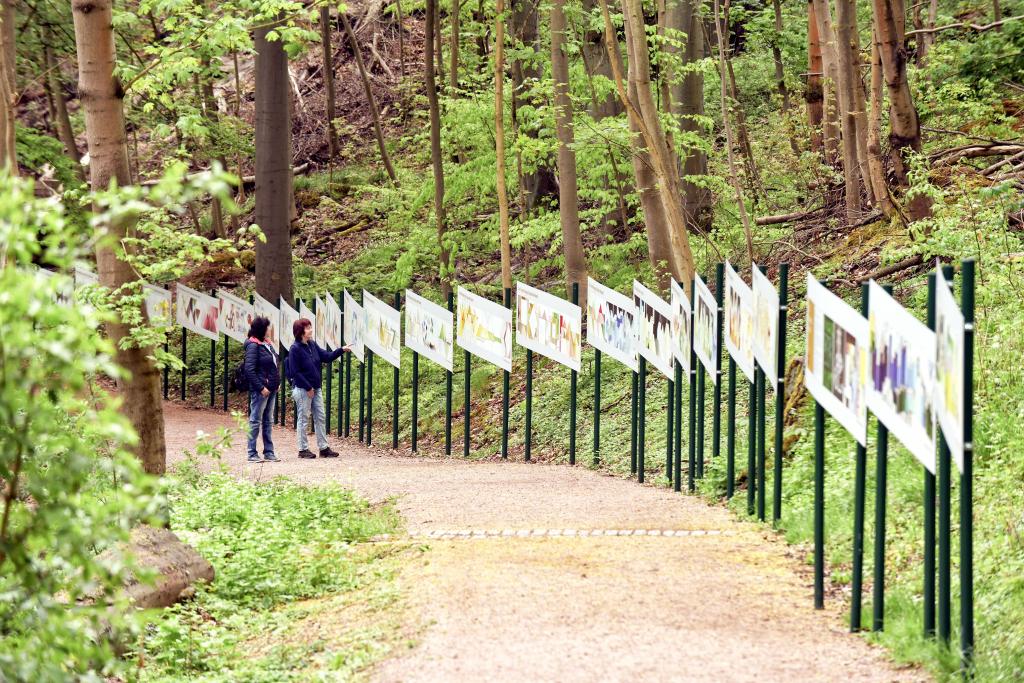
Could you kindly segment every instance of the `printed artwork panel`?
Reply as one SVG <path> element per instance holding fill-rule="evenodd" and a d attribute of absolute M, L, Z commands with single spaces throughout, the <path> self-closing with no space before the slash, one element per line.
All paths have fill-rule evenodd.
<path fill-rule="evenodd" d="M 778 292 L 770 280 L 755 265 L 752 274 L 753 313 L 754 318 L 753 333 L 753 351 L 756 362 L 761 368 L 769 385 L 775 388 L 778 380 L 778 371 L 777 367 L 778 351 L 777 333 L 780 302 Z"/>
<path fill-rule="evenodd" d="M 578 372 L 581 366 L 582 311 L 579 306 L 520 282 L 516 284 L 516 341 L 522 346 L 548 357 Z"/>
<path fill-rule="evenodd" d="M 935 405 L 938 423 L 958 469 L 963 472 L 964 439 L 963 434 L 964 406 L 964 340 L 965 320 L 948 284 L 937 265 L 936 282 L 936 337 L 937 349 Z"/>
<path fill-rule="evenodd" d="M 178 324 L 187 329 L 209 339 L 215 340 L 219 339 L 219 301 L 215 298 L 204 294 L 180 284 L 177 284 L 177 296 L 176 319 Z"/>
<path fill-rule="evenodd" d="M 755 370 L 753 347 L 753 320 L 752 293 L 750 289 L 729 263 L 726 263 L 725 274 L 724 309 L 724 327 L 725 347 L 737 366 L 750 381 L 754 382 Z"/>
<path fill-rule="evenodd" d="M 673 279 L 670 284 L 672 316 L 672 331 L 675 342 L 673 349 L 673 354 L 682 367 L 684 378 L 689 382 L 690 364 L 690 359 L 692 351 L 692 305 L 684 289 Z"/>
<path fill-rule="evenodd" d="M 171 291 L 148 284 L 143 285 L 144 303 L 150 324 L 154 327 L 170 327 L 173 321 L 172 314 L 172 295 Z"/>
<path fill-rule="evenodd" d="M 281 325 L 281 331 L 280 336 L 282 349 L 288 350 L 295 340 L 293 332 L 294 324 L 303 316 L 282 298 L 279 301 Z"/>
<path fill-rule="evenodd" d="M 328 348 L 326 337 L 327 323 L 327 319 L 328 315 L 325 303 L 319 296 L 316 296 L 314 301 L 315 315 L 314 326 L 315 334 L 314 338 L 318 346 L 324 349 Z"/>
<path fill-rule="evenodd" d="M 440 365 L 448 371 L 453 371 L 454 321 L 452 312 L 432 302 L 410 290 L 406 290 L 406 302 L 405 315 L 406 321 L 405 346 Z"/>
<path fill-rule="evenodd" d="M 457 343 L 460 347 L 481 358 L 507 371 L 511 371 L 512 357 L 512 310 L 474 294 L 460 287 L 457 294 Z"/>
<path fill-rule="evenodd" d="M 363 293 L 364 343 L 376 355 L 395 367 L 400 367 L 401 335 L 401 317 L 400 312 L 364 290 Z"/>
<path fill-rule="evenodd" d="M 218 322 L 220 330 L 228 337 L 242 343 L 246 341 L 248 331 L 254 317 L 254 308 L 247 302 L 223 290 L 218 290 L 217 295 L 219 306 Z"/>
<path fill-rule="evenodd" d="M 303 300 L 300 300 L 299 305 L 299 311 L 300 317 L 310 321 L 312 325 L 312 337 L 315 342 L 317 339 L 317 333 L 316 318 L 315 314 L 311 311 Z"/>
<path fill-rule="evenodd" d="M 635 321 L 636 309 L 632 299 L 605 286 L 590 277 L 588 283 L 587 310 L 587 340 L 590 345 L 624 364 L 635 372 L 638 368 L 636 329 Z"/>
<path fill-rule="evenodd" d="M 636 319 L 638 346 L 638 352 L 653 366 L 670 379 L 674 378 L 673 362 L 675 341 L 672 335 L 672 306 L 639 282 L 634 280 L 633 291 L 634 304 L 637 310 Z"/>
<path fill-rule="evenodd" d="M 935 431 L 936 335 L 873 281 L 869 285 L 869 368 L 867 406 L 929 471 L 935 472 Z"/>
<path fill-rule="evenodd" d="M 352 355 L 363 363 L 365 353 L 364 334 L 364 316 L 362 306 L 345 290 L 343 294 L 344 310 L 344 344 L 350 346 Z"/>
<path fill-rule="evenodd" d="M 266 342 L 274 349 L 282 348 L 281 327 L 281 315 L 279 309 L 258 294 L 254 294 L 254 312 L 256 316 L 266 317 L 270 322 L 265 338 Z"/>
<path fill-rule="evenodd" d="M 324 338 L 327 348 L 334 350 L 341 348 L 343 345 L 341 338 L 342 314 L 341 308 L 331 294 L 327 293 L 324 302 Z"/>
<path fill-rule="evenodd" d="M 718 312 L 715 297 L 699 275 L 695 277 L 694 287 L 696 295 L 693 333 L 694 349 L 696 356 L 708 373 L 712 382 L 717 384 L 717 360 L 719 356 L 718 322 L 717 317 Z"/>

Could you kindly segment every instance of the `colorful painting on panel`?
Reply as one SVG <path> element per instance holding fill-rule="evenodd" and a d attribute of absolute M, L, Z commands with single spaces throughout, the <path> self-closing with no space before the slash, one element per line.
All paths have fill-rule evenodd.
<path fill-rule="evenodd" d="M 156 327 L 170 327 L 173 321 L 171 309 L 172 305 L 172 295 L 170 291 L 150 284 L 143 285 L 144 301 L 148 318 L 151 326 Z"/>
<path fill-rule="evenodd" d="M 460 287 L 457 294 L 457 312 L 456 316 L 457 334 L 457 343 L 460 347 L 481 358 L 498 366 L 507 371 L 511 371 L 512 357 L 512 310 L 474 294 Z"/>
<path fill-rule="evenodd" d="M 324 307 L 324 329 L 323 327 L 324 340 L 327 348 L 334 350 L 341 348 L 343 344 L 341 338 L 342 312 L 340 307 L 331 294 L 327 293 L 323 301 Z"/>
<path fill-rule="evenodd" d="M 673 354 L 682 367 L 684 378 L 689 382 L 690 360 L 692 349 L 692 305 L 689 298 L 681 286 L 673 279 L 670 284 L 671 302 L 671 311 L 672 335 L 675 342 L 673 349 Z"/>
<path fill-rule="evenodd" d="M 362 306 L 345 290 L 343 294 L 344 312 L 344 344 L 350 346 L 352 355 L 361 362 L 364 360 L 365 347 L 364 340 L 364 318 Z"/>
<path fill-rule="evenodd" d="M 638 367 L 635 318 L 636 309 L 631 298 L 621 294 L 590 278 L 588 282 L 587 311 L 587 340 L 590 345 L 624 364 L 635 372 Z"/>
<path fill-rule="evenodd" d="M 937 349 L 935 405 L 938 424 L 959 470 L 963 470 L 964 440 L 963 435 L 964 405 L 964 340 L 965 320 L 948 284 L 937 265 L 936 283 L 936 335 Z"/>
<path fill-rule="evenodd" d="M 452 312 L 432 302 L 410 290 L 406 290 L 405 325 L 405 345 L 417 353 L 437 363 L 449 371 L 453 370 L 454 325 Z"/>
<path fill-rule="evenodd" d="M 694 287 L 696 296 L 695 303 L 695 317 L 693 331 L 693 338 L 695 355 L 707 371 L 713 383 L 717 383 L 717 360 L 719 356 L 718 339 L 717 303 L 714 296 L 699 275 L 695 277 Z"/>
<path fill-rule="evenodd" d="M 725 347 L 733 360 L 750 382 L 754 382 L 755 368 L 753 346 L 753 320 L 752 291 L 727 261 L 725 269 L 724 312 L 724 329 Z"/>
<path fill-rule="evenodd" d="M 294 324 L 301 317 L 300 313 L 291 306 L 283 298 L 279 298 L 279 305 L 281 325 L 280 339 L 282 349 L 287 350 L 290 348 L 295 339 L 293 334 Z"/>
<path fill-rule="evenodd" d="M 253 306 L 241 299 L 223 290 L 218 290 L 217 295 L 219 306 L 219 315 L 218 322 L 220 330 L 228 337 L 242 343 L 246 341 L 249 328 L 254 317 L 254 310 Z"/>
<path fill-rule="evenodd" d="M 653 366 L 670 379 L 674 379 L 674 339 L 672 335 L 672 306 L 639 282 L 634 280 L 633 289 L 633 297 L 637 312 L 636 317 L 638 352 Z"/>
<path fill-rule="evenodd" d="M 778 357 L 777 336 L 779 313 L 779 295 L 772 283 L 755 264 L 752 272 L 753 316 L 753 352 L 755 360 L 762 370 L 769 385 L 776 386 L 778 377 L 777 361 Z"/>
<path fill-rule="evenodd" d="M 254 294 L 254 315 L 265 317 L 271 322 L 265 337 L 265 341 L 275 350 L 279 349 L 281 342 L 281 315 L 279 310 L 258 294 Z"/>
<path fill-rule="evenodd" d="M 363 290 L 364 342 L 373 353 L 395 367 L 400 367 L 401 333 L 401 316 L 399 311 Z"/>
<path fill-rule="evenodd" d="M 582 332 L 582 314 L 581 307 L 518 281 L 516 287 L 516 341 L 522 346 L 541 354 L 578 372 L 581 366 Z"/>
<path fill-rule="evenodd" d="M 311 311 L 303 300 L 300 300 L 299 305 L 299 311 L 300 317 L 310 321 L 312 325 L 312 338 L 315 342 L 317 339 L 317 335 L 316 316 L 313 311 Z"/>
<path fill-rule="evenodd" d="M 214 340 L 219 339 L 219 303 L 216 298 L 206 295 L 178 283 L 177 292 L 176 321 L 179 325 L 204 337 Z"/>

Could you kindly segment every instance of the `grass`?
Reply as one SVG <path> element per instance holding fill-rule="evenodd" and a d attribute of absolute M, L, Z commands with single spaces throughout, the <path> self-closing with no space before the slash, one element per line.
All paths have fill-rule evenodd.
<path fill-rule="evenodd" d="M 358 677 L 402 639 L 401 605 L 402 595 L 395 582 L 406 549 L 397 545 L 367 543 L 373 536 L 394 531 L 398 522 L 391 506 L 374 507 L 339 486 L 304 486 L 280 480 L 259 484 L 237 480 L 224 473 L 200 474 L 193 464 L 185 466 L 170 480 L 171 528 L 215 565 L 216 581 L 198 589 L 196 599 L 161 611 L 147 613 L 135 661 L 139 681 L 266 681 L 349 680 Z"/>

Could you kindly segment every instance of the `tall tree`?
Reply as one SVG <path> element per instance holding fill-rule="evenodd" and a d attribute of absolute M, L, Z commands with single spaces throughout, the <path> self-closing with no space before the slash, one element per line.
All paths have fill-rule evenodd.
<path fill-rule="evenodd" d="M 324 4 L 320 9 L 320 29 L 322 49 L 322 68 L 323 80 L 326 97 L 327 137 L 329 158 L 333 164 L 339 150 L 337 133 L 334 122 L 336 115 L 335 77 L 334 68 L 330 9 L 330 5 Z"/>
<path fill-rule="evenodd" d="M 58 136 L 68 157 L 73 163 L 79 176 L 84 180 L 84 170 L 80 163 L 81 157 L 69 115 L 60 66 L 54 55 L 52 30 L 49 24 L 45 24 L 43 31 L 43 46 L 45 67 L 47 71 L 46 86 L 54 105 L 54 118 Z"/>
<path fill-rule="evenodd" d="M 292 193 L 291 96 L 287 56 L 281 41 L 268 39 L 268 34 L 281 24 L 262 22 L 255 30 L 256 68 L 255 91 L 255 155 L 256 193 L 255 220 L 267 239 L 256 244 L 256 287 L 260 295 L 274 303 L 281 297 L 288 301 L 293 300 L 291 233 Z"/>
<path fill-rule="evenodd" d="M 847 221 L 852 224 L 858 219 L 861 210 L 860 167 L 858 151 L 858 137 L 856 111 L 856 90 L 863 87 L 859 73 L 859 41 L 857 34 L 855 2 L 847 0 L 836 0 L 837 13 L 835 27 L 835 38 L 832 42 L 834 49 L 837 99 L 840 106 L 840 119 L 842 134 L 842 153 L 845 188 L 845 201 Z M 825 0 L 826 13 L 829 3 Z"/>
<path fill-rule="evenodd" d="M 131 184 L 127 152 L 122 87 L 114 73 L 115 63 L 112 0 L 71 0 L 79 69 L 79 94 L 84 109 L 91 185 L 94 190 L 106 190 L 112 182 L 122 186 Z M 152 350 L 120 342 L 131 333 L 129 327 L 116 318 L 106 328 L 116 350 L 116 360 L 131 376 L 116 380 L 122 399 L 121 408 L 140 438 L 135 450 L 146 472 L 158 475 L 165 473 L 166 460 L 160 376 L 152 356 Z M 134 219 L 127 212 L 103 228 L 110 239 L 97 240 L 96 255 L 100 283 L 114 292 L 137 281 L 138 277 L 121 252 L 124 239 L 134 232 Z"/>
<path fill-rule="evenodd" d="M 506 182 L 505 141 L 504 132 L 504 58 L 505 26 L 504 17 L 505 9 L 504 0 L 497 0 L 495 16 L 496 35 L 495 40 L 495 107 L 494 111 L 496 156 L 496 185 L 499 208 L 499 231 L 501 262 L 502 284 L 504 289 L 510 289 L 512 285 L 509 206 Z"/>
<path fill-rule="evenodd" d="M 536 140 L 539 130 L 533 125 L 522 127 L 518 113 L 526 104 L 533 104 L 536 108 L 541 106 L 536 96 L 528 93 L 542 77 L 542 47 L 540 42 L 538 0 L 513 0 L 509 19 L 511 39 L 517 46 L 511 64 L 512 96 L 512 122 L 517 136 L 523 134 Z M 526 214 L 531 213 L 539 198 L 554 195 L 557 191 L 557 183 L 552 169 L 542 160 L 532 169 L 520 173 L 520 194 L 523 199 L 523 208 Z"/>
<path fill-rule="evenodd" d="M 461 8 L 462 0 L 451 0 L 450 17 L 451 21 L 450 52 L 449 56 L 450 62 L 449 72 L 450 84 L 450 94 L 453 95 L 458 91 L 459 83 L 460 31 L 461 33 L 460 20 Z"/>
<path fill-rule="evenodd" d="M 559 210 L 565 262 L 565 271 L 569 292 L 574 282 L 579 285 L 581 305 L 586 306 L 587 266 L 580 232 L 576 156 L 574 148 L 573 111 L 569 91 L 569 66 L 565 49 L 567 25 L 564 6 L 565 0 L 553 0 L 550 16 L 551 54 L 551 65 L 554 84 L 554 97 L 556 132 L 558 143 L 557 163 L 559 182 Z"/>
<path fill-rule="evenodd" d="M 15 21 L 14 0 L 0 0 L 0 168 L 6 167 L 13 176 L 18 174 L 15 143 L 15 105 L 17 97 L 15 74 Z"/>
<path fill-rule="evenodd" d="M 906 188 L 909 184 L 908 171 L 908 155 L 921 152 L 922 143 L 920 123 L 907 78 L 907 54 L 905 42 L 905 8 L 903 0 L 872 0 L 875 35 L 883 68 L 883 75 L 890 106 L 890 140 L 894 173 L 900 185 Z M 906 215 L 913 221 L 930 214 L 930 203 L 926 197 L 919 196 L 909 202 Z"/>
<path fill-rule="evenodd" d="M 434 27 L 437 21 L 437 0 L 426 0 L 424 60 L 424 74 L 430 124 L 430 143 L 434 185 L 434 204 L 436 227 L 439 251 L 440 271 L 443 293 L 445 297 L 452 292 L 450 254 L 445 237 L 446 225 L 444 201 L 445 187 L 441 146 L 439 102 L 437 92 L 437 83 L 432 46 L 435 31 Z"/>
<path fill-rule="evenodd" d="M 818 31 L 813 0 L 808 0 L 807 5 L 808 26 L 807 30 L 808 42 L 808 73 L 805 92 L 805 97 L 808 125 L 810 129 L 810 142 L 811 149 L 819 154 L 823 152 L 823 139 L 822 134 L 824 93 L 822 83 L 823 69 L 821 47 Z"/>

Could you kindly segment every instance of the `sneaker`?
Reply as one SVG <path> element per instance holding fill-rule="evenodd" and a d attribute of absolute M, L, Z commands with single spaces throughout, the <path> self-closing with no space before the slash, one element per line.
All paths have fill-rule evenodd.
<path fill-rule="evenodd" d="M 248 463 L 261 463 L 262 459 L 257 455 L 252 455 L 247 458 Z"/>
<path fill-rule="evenodd" d="M 264 461 L 267 462 L 280 462 L 280 458 L 279 460 L 273 453 L 269 454 L 264 454 Z"/>
<path fill-rule="evenodd" d="M 304 449 L 298 452 L 298 457 L 302 459 L 310 459 L 317 458 L 315 454 L 307 449 Z"/>
<path fill-rule="evenodd" d="M 320 450 L 319 455 L 322 458 L 334 458 L 339 457 L 339 453 L 338 453 L 329 447 Z"/>

